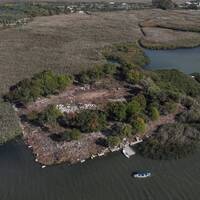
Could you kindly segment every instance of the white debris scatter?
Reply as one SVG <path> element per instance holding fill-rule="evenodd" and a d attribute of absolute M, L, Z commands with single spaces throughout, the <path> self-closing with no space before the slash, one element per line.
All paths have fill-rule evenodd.
<path fill-rule="evenodd" d="M 87 103 L 89 104 L 84 104 L 72 105 L 68 104 L 66 105 L 60 104 L 56 106 L 58 110 L 59 109 L 62 113 L 72 113 L 82 110 L 90 110 L 94 109 L 93 110 L 97 108 L 98 107 L 94 104 L 91 104 Z"/>

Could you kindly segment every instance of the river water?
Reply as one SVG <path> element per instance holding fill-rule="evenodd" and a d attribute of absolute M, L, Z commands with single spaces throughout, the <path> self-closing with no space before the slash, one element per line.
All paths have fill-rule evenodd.
<path fill-rule="evenodd" d="M 24 144 L 21 140 L 10 142 L 0 147 L 0 200 L 200 200 L 200 152 L 183 159 L 176 161 L 157 161 L 144 158 L 138 155 L 134 156 L 127 160 L 120 152 L 114 153 L 102 158 L 98 158 L 93 160 L 89 160 L 82 164 L 78 164 L 71 166 L 64 164 L 57 166 L 53 166 L 42 169 L 39 164 L 35 163 L 31 152 Z M 179 69 L 189 73 L 196 71 L 200 71 L 197 64 L 200 64 L 200 48 L 190 49 L 168 51 L 152 51 L 146 50 L 147 56 L 148 54 L 153 62 L 146 68 L 155 69 L 168 66 L 178 66 Z M 131 173 L 138 170 L 150 170 L 154 175 L 150 178 L 141 180 L 132 178 Z M 185 64 L 186 60 L 190 64 L 188 69 Z M 185 61 L 185 55 L 187 58 Z M 168 64 L 165 65 L 168 60 Z"/>
<path fill-rule="evenodd" d="M 189 49 L 165 50 L 161 50 L 157 51 L 153 50 L 148 50 L 146 49 L 144 50 L 147 56 L 149 56 L 151 60 L 151 63 L 145 68 L 154 70 L 157 69 L 169 69 L 174 68 L 179 69 L 179 70 L 189 74 L 195 72 L 200 72 L 200 47 L 197 48 Z"/>

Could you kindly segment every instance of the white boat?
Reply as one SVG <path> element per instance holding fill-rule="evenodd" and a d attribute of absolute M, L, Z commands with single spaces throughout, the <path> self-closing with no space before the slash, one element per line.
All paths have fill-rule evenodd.
<path fill-rule="evenodd" d="M 128 158 L 130 158 L 129 154 L 125 151 L 125 149 L 122 150 L 122 151 L 124 155 Z"/>
<path fill-rule="evenodd" d="M 151 177 L 151 173 L 149 172 L 135 172 L 134 174 L 133 172 L 133 177 L 136 178 L 144 178 Z"/>

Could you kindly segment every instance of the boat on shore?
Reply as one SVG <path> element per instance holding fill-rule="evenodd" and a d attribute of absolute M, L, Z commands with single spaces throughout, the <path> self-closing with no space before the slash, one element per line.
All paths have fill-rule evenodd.
<path fill-rule="evenodd" d="M 151 177 L 151 172 L 134 172 L 132 176 L 135 178 L 144 178 Z"/>

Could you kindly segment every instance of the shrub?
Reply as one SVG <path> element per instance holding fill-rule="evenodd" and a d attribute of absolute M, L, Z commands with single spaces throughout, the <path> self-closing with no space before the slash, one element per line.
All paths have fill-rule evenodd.
<path fill-rule="evenodd" d="M 160 114 L 157 108 L 152 106 L 151 106 L 149 110 L 149 114 L 150 116 L 153 121 L 158 120 L 160 116 Z"/>
<path fill-rule="evenodd" d="M 146 124 L 143 118 L 137 117 L 135 118 L 131 121 L 132 128 L 133 126 L 133 131 L 135 134 L 138 133 L 144 133 L 146 129 Z"/>
<path fill-rule="evenodd" d="M 128 117 L 133 116 L 136 114 L 141 112 L 142 110 L 142 108 L 139 102 L 135 100 L 133 100 L 127 104 L 127 110 L 126 108 L 127 115 Z"/>
<path fill-rule="evenodd" d="M 133 100 L 137 101 L 140 105 L 143 110 L 145 110 L 146 106 L 147 103 L 146 98 L 143 94 L 138 94 L 137 96 L 133 97 Z"/>
<path fill-rule="evenodd" d="M 78 140 L 80 138 L 81 134 L 81 132 L 77 129 L 72 129 L 69 134 L 71 140 Z"/>
<path fill-rule="evenodd" d="M 42 125 L 47 124 L 53 125 L 53 124 L 57 123 L 57 119 L 61 116 L 62 116 L 62 113 L 57 109 L 55 105 L 49 105 L 44 111 L 38 114 L 37 122 Z"/>
<path fill-rule="evenodd" d="M 121 125 L 119 132 L 120 130 L 120 136 L 123 137 L 128 137 L 132 136 L 133 132 L 133 129 L 131 125 L 129 124 L 122 124 L 122 127 Z"/>
<path fill-rule="evenodd" d="M 136 69 L 131 69 L 133 70 L 129 70 L 126 75 L 126 80 L 130 83 L 135 84 L 139 83 L 139 82 L 143 77 L 143 73 L 140 71 Z"/>
<path fill-rule="evenodd" d="M 153 135 L 138 146 L 138 150 L 140 151 L 142 155 L 147 156 L 154 159 L 176 159 L 181 158 L 187 155 L 195 150 L 200 139 L 199 131 L 196 129 L 185 124 L 176 123 L 172 124 L 166 124 L 160 127 L 156 132 L 157 133 Z"/>
<path fill-rule="evenodd" d="M 106 124 L 106 117 L 105 113 L 97 111 L 92 111 L 86 110 L 77 114 L 76 119 L 75 117 L 75 122 L 74 126 L 78 128 L 83 132 L 94 132 L 99 131 L 105 128 Z"/>
<path fill-rule="evenodd" d="M 56 75 L 52 73 L 54 72 L 48 71 L 43 71 L 43 72 L 36 74 L 30 79 L 25 79 L 16 84 L 15 86 L 11 87 L 10 91 L 4 98 L 9 101 L 15 103 L 21 103 L 25 104 L 29 102 L 34 101 L 39 97 L 42 96 L 46 96 L 51 94 L 55 94 L 57 92 L 62 90 L 66 87 L 71 84 L 73 79 L 71 76 L 67 75 Z"/>
<path fill-rule="evenodd" d="M 119 136 L 108 136 L 107 139 L 107 143 L 109 147 L 115 147 L 119 145 L 121 141 Z"/>
<path fill-rule="evenodd" d="M 200 91 L 200 85 L 196 80 L 185 74 L 184 73 L 174 69 L 170 70 L 159 70 L 155 71 L 158 76 L 157 75 L 157 80 L 155 80 L 156 84 L 163 90 L 166 90 L 172 92 L 178 93 L 185 94 L 189 96 L 195 97 L 199 95 Z"/>
<path fill-rule="evenodd" d="M 165 109 L 167 113 L 175 113 L 177 110 L 177 103 L 175 103 L 171 101 L 167 102 L 164 104 L 164 109 Z"/>
<path fill-rule="evenodd" d="M 109 118 L 112 120 L 117 121 L 122 121 L 126 119 L 126 105 L 124 103 L 120 102 L 117 102 L 113 103 L 109 103 L 108 106 L 107 110 Z"/>

